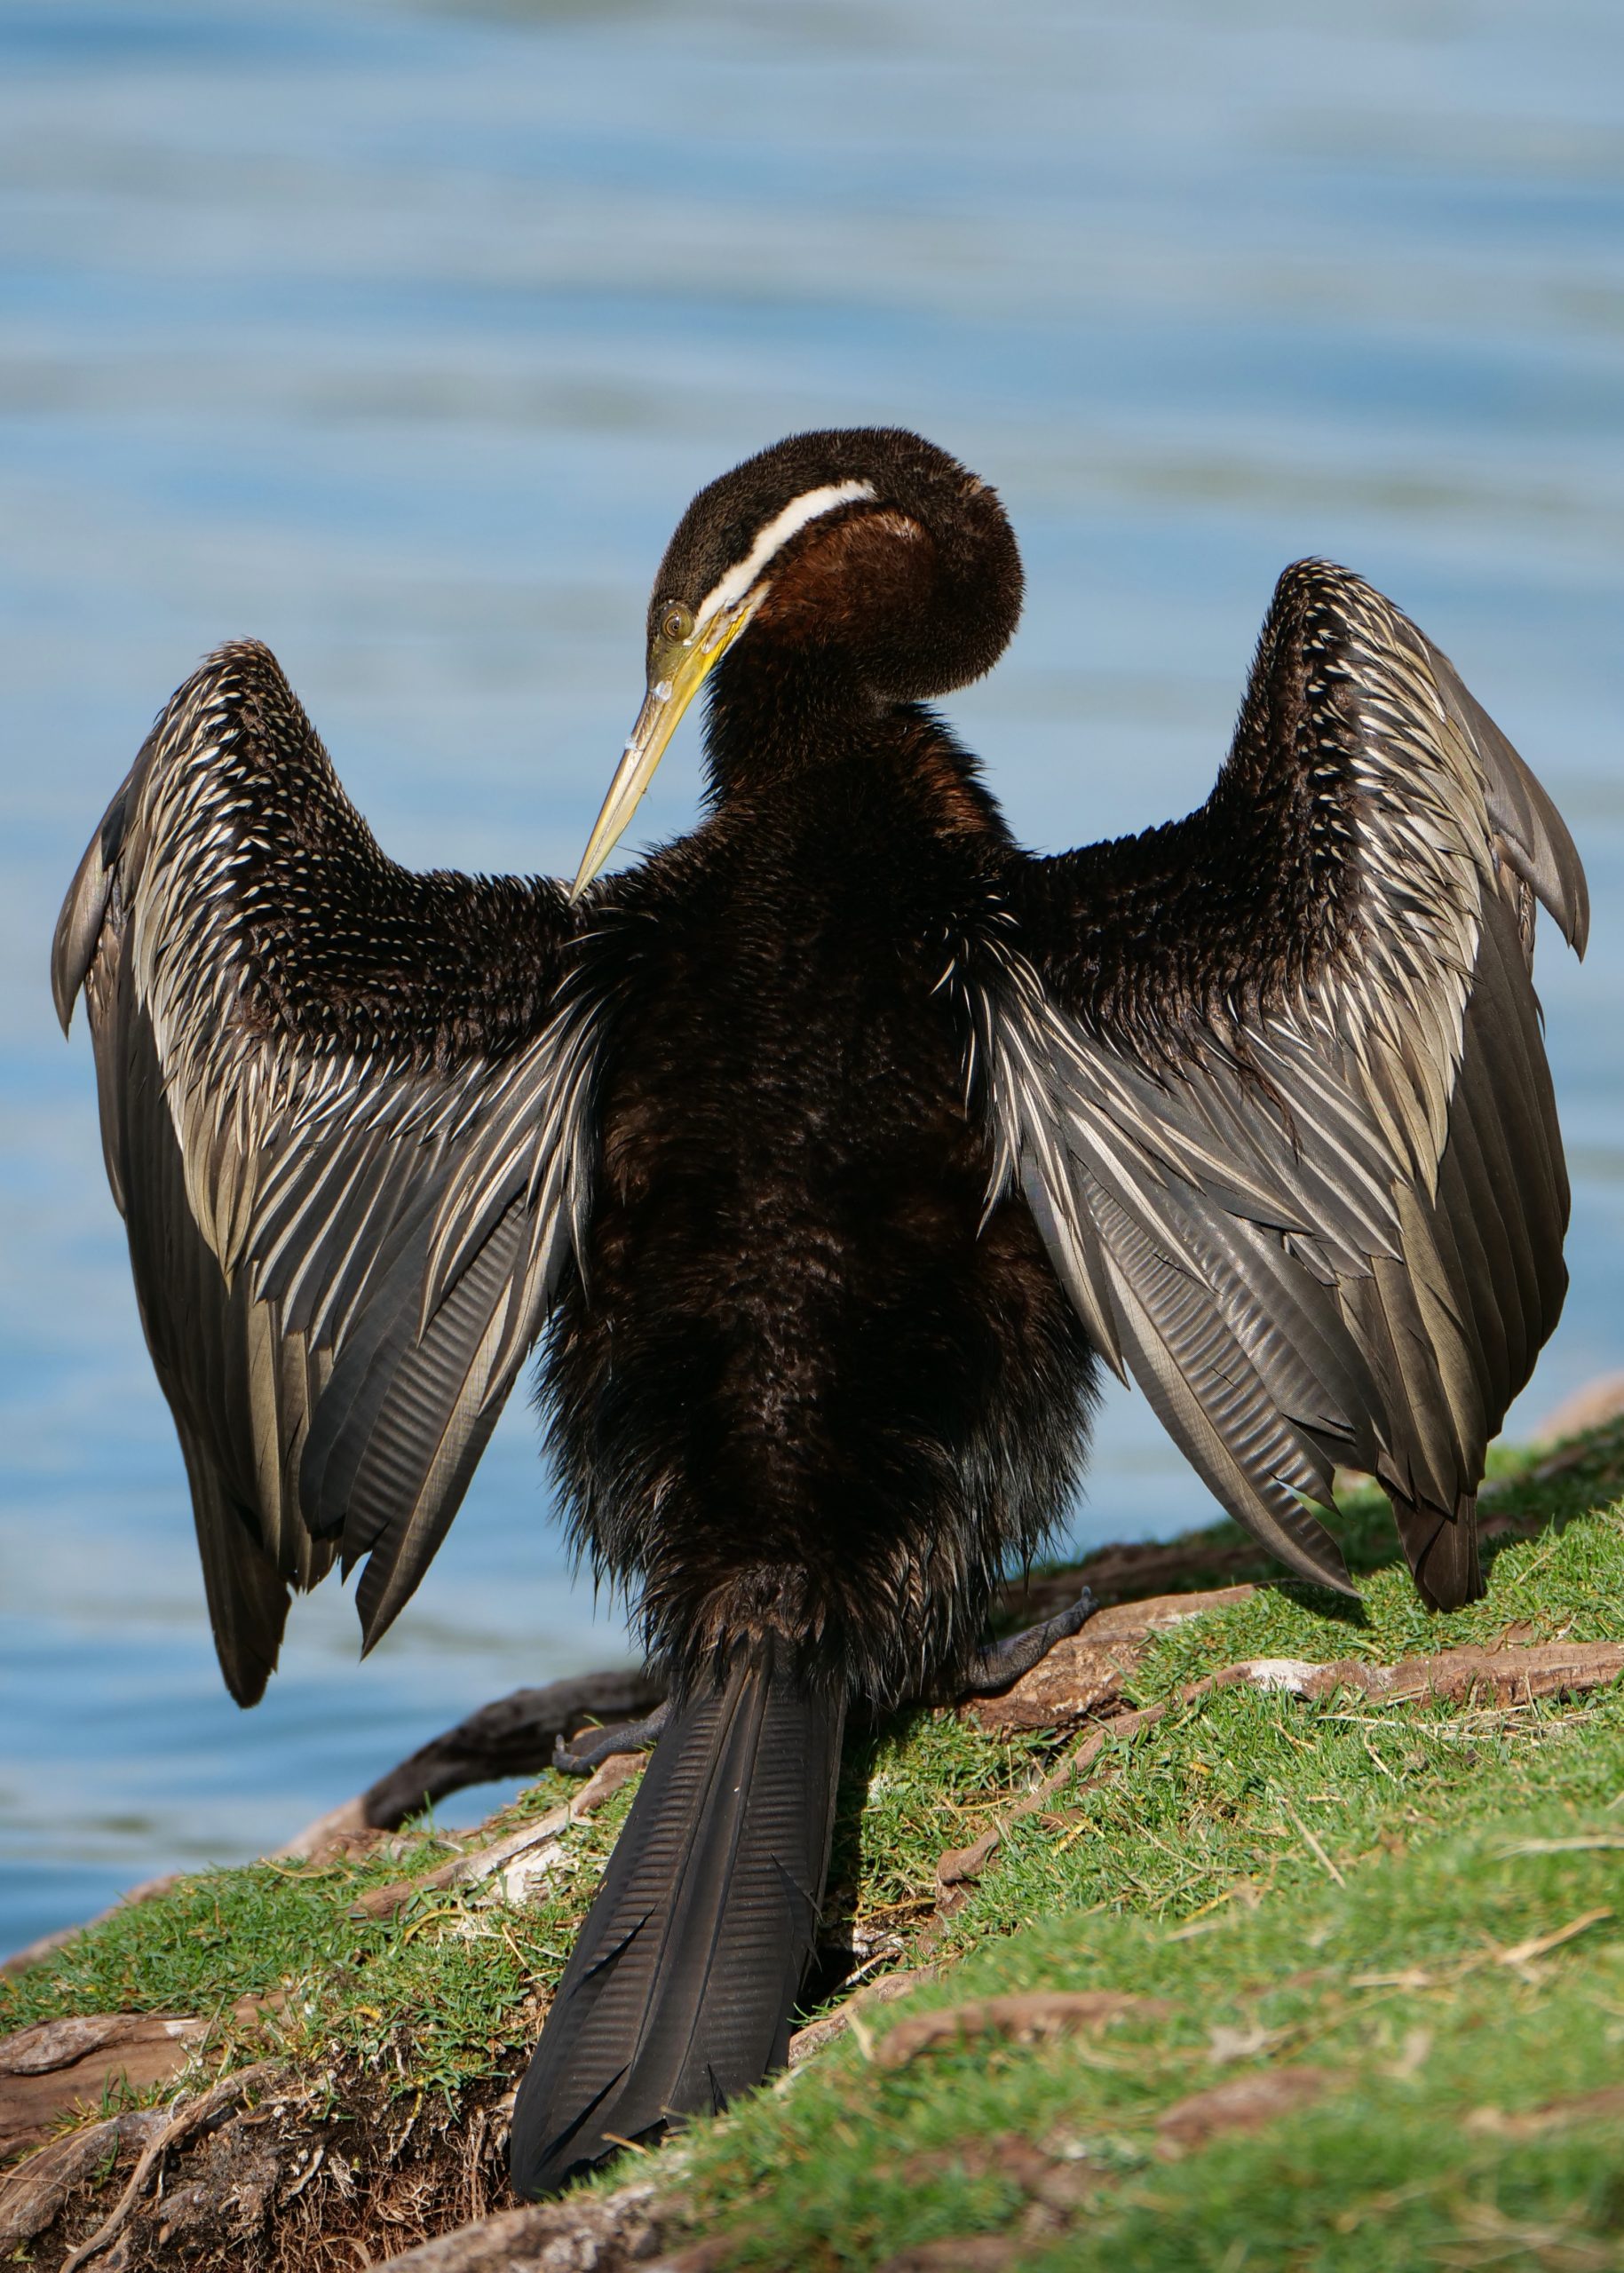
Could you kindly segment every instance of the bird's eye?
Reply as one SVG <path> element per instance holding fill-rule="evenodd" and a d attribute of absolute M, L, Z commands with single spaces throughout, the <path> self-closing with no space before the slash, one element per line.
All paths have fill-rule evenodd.
<path fill-rule="evenodd" d="M 669 641 L 687 643 L 692 638 L 694 629 L 694 618 L 692 611 L 683 603 L 670 603 L 662 612 L 660 626 L 661 637 Z"/>

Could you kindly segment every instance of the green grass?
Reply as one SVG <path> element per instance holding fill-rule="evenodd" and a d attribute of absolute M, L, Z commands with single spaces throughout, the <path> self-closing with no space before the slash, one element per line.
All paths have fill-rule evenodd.
<path fill-rule="evenodd" d="M 1624 1693 L 1503 1711 L 1226 1690 L 1183 1707 L 1102 1756 L 1088 1783 L 1013 1826 L 992 1865 L 945 1928 L 933 1920 L 937 1856 L 967 1842 L 1068 1747 L 986 1734 L 947 1715 L 920 1715 L 852 1743 L 836 1840 L 831 1902 L 907 1966 L 929 1929 L 946 1976 L 868 2020 L 875 2044 L 904 2013 L 1015 1988 L 1116 1988 L 1166 2003 L 1080 2039 L 968 2044 L 888 2072 L 848 2037 L 794 2079 L 691 2134 L 679 2188 L 701 2229 L 731 2235 L 740 2266 L 869 2269 L 931 2237 L 1008 2235 L 1014 2264 L 1122 2269 L 1538 2267 L 1570 2273 L 1624 2264 L 1624 2120 L 1564 2122 L 1519 2136 L 1490 2119 L 1624 2083 L 1624 1845 L 1550 1848 L 1552 1840 L 1624 1841 Z M 243 1993 L 286 1992 L 277 2024 L 291 2053 L 343 2082 L 357 2071 L 447 2097 L 514 2068 L 630 1797 L 570 1833 L 567 1873 L 527 1910 L 479 1889 L 424 1895 L 387 1924 L 352 1917 L 357 1894 L 439 1860 L 432 1841 L 404 1859 L 209 1873 L 110 1921 L 0 1991 L 0 2032 L 62 2012 L 140 2008 L 219 2014 L 226 2058 L 263 2057 L 265 2041 L 229 2017 Z M 1163 1702 L 1202 1675 L 1245 1656 L 1394 1659 L 1469 1642 L 1624 1636 L 1624 1430 L 1612 1429 L 1554 1470 L 1533 1453 L 1502 1454 L 1485 1508 L 1494 1534 L 1488 1598 L 1446 1621 L 1419 1608 L 1374 1494 L 1351 1495 L 1343 1527 L 1364 1608 L 1288 1583 L 1165 1633 L 1138 1668 L 1136 1701 Z M 1157 2116 L 1192 2092 L 1303 2063 L 1330 2073 L 1329 2087 L 1257 2132 L 1227 2134 L 1176 2160 L 1161 2151 Z M 1065 2210 L 1037 2206 L 998 2141 L 1008 2134 L 1042 2148 Z M 1520 1966 L 1501 1955 L 1596 1911 L 1610 1914 Z M 553 1805 L 566 1787 L 544 1778 L 511 1814 Z"/>
<path fill-rule="evenodd" d="M 393 1858 L 322 1864 L 264 1863 L 190 1876 L 163 1897 L 115 1913 L 42 1965 L 0 1986 L 0 2034 L 66 2013 L 147 2010 L 218 2018 L 218 2047 L 232 2060 L 263 2057 L 277 2046 L 342 2076 L 346 2067 L 393 2079 L 398 2092 L 456 2091 L 502 2072 L 535 2021 L 537 1984 L 556 1981 L 630 1794 L 626 1792 L 567 1834 L 567 1866 L 534 1905 L 515 1908 L 481 1886 L 423 1892 L 387 1922 L 354 1917 L 352 1906 L 366 1890 L 430 1871 L 447 1858 L 448 1848 L 427 1834 Z M 579 1783 L 548 1775 L 498 1821 L 506 1828 L 580 1791 Z M 232 2008 L 245 1995 L 282 2000 L 266 2021 L 237 2021 Z"/>
<path fill-rule="evenodd" d="M 1384 1707 L 1348 1693 L 1314 1707 L 1278 1693 L 1230 1688 L 1169 1715 L 1096 1765 L 1105 1776 L 1012 1826 L 1005 1844 L 937 1948 L 960 1960 L 942 1979 L 868 2020 L 875 2044 L 907 2014 L 1011 1990 L 1111 1988 L 1165 2000 L 1166 2015 L 1121 2022 L 1097 2038 L 1023 2046 L 980 2041 L 887 2074 L 849 2039 L 795 2081 L 701 2133 L 684 2183 L 701 2226 L 734 2235 L 740 2267 L 869 2268 L 932 2237 L 1005 2234 L 1019 2266 L 1156 2269 L 1548 2267 L 1559 2273 L 1624 2264 L 1624 2119 L 1567 2121 L 1523 2139 L 1477 2122 L 1624 2083 L 1624 1693 L 1505 1712 L 1438 1706 Z M 1485 1601 L 1446 1621 L 1425 1613 L 1378 1529 L 1373 1494 L 1349 1509 L 1354 1561 L 1367 1571 L 1364 1609 L 1288 1584 L 1168 1631 L 1148 1653 L 1134 1688 L 1148 1704 L 1241 1657 L 1394 1659 L 1465 1643 L 1624 1635 L 1623 1440 L 1607 1431 L 1573 1465 L 1540 1481 L 1535 1455 L 1502 1458 L 1493 1518 L 1537 1534 L 1501 1536 Z M 878 1751 L 879 1796 L 862 1822 L 864 1902 L 924 1895 L 941 1847 L 966 1842 L 988 1818 L 970 1755 L 978 1745 L 1008 1777 L 1012 1752 L 941 1719 Z M 1237 2076 L 1297 2063 L 1333 2071 L 1334 2087 L 1256 2134 L 1225 2135 L 1177 2160 L 1160 2152 L 1155 2119 L 1176 2101 Z M 1076 2197 L 1055 2237 L 991 2142 L 1010 2135 L 1046 2147 Z M 1524 1966 L 1501 1954 L 1598 1910 L 1611 1913 Z M 1538 1842 L 1578 1838 L 1612 1843 L 1528 1852 Z"/>
<path fill-rule="evenodd" d="M 888 2074 L 845 2044 L 780 2095 L 763 2095 L 702 2142 L 685 2182 L 700 2220 L 738 2234 L 740 2265 L 870 2266 L 930 2237 L 1019 2230 L 1026 2199 L 976 2150 L 1008 2134 L 1042 2144 L 1076 2174 L 1081 2197 L 1064 2237 L 1027 2237 L 1018 2262 L 1106 2269 L 1359 2268 L 1565 2261 L 1489 2251 L 1485 2235 L 1529 2225 L 1604 2245 L 1609 2265 L 1624 2234 L 1624 2160 L 1619 2120 L 1517 2141 L 1467 2127 L 1474 2110 L 1521 2111 L 1624 2079 L 1624 1944 L 1609 1919 L 1520 1970 L 1498 1962 L 1498 1952 L 1597 1909 L 1620 1908 L 1618 1851 L 1516 1854 L 1519 1841 L 1620 1826 L 1599 1796 L 1601 1754 L 1624 1772 L 1624 1715 L 1609 1707 L 1607 1740 L 1586 1761 L 1570 1743 L 1533 1746 L 1533 1803 L 1500 1821 L 1451 1831 L 1426 1826 L 1400 1852 L 1344 1857 L 1347 1887 L 1295 1875 L 1254 1912 L 1229 1908 L 1209 1933 L 1177 1942 L 1150 1919 L 1118 1909 L 1092 1918 L 1062 1902 L 1054 1874 L 1045 1913 L 1033 1913 L 1044 1876 L 1027 1866 L 1023 1930 L 979 1952 L 907 2008 L 1012 1988 L 1125 1989 L 1166 2000 L 1161 2017 L 1130 2018 L 1096 2036 L 1029 2047 L 970 2044 Z M 1158 2154 L 1156 2116 L 1185 2095 L 1269 2064 L 1314 2066 L 1336 2079 L 1323 2097 L 1252 2135 L 1232 2135 L 1174 2162 Z M 1211 1738 L 1242 1739 L 1251 1768 L 1295 1800 L 1287 1747 L 1232 1723 Z M 871 2021 L 876 2044 L 896 2017 L 883 2013 Z"/>

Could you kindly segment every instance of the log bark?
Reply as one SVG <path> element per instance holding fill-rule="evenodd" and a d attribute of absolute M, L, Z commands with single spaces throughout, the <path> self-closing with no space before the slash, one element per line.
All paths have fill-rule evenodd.
<path fill-rule="evenodd" d="M 575 2195 L 566 2199 L 504 2212 L 454 2230 L 384 2261 L 376 2273 L 630 2273 L 634 2265 L 653 2273 L 650 2261 L 661 2244 L 661 2224 L 653 2184 L 625 2186 L 606 2196 Z"/>
<path fill-rule="evenodd" d="M 639 1668 L 618 1668 L 572 1676 L 536 1688 L 520 1689 L 482 1707 L 414 1752 L 356 1797 L 311 1824 L 281 1851 L 285 1854 L 311 1854 L 337 1837 L 365 1830 L 392 1831 L 425 1808 L 469 1786 L 539 1773 L 551 1765 L 555 1744 L 592 1723 L 609 1724 L 644 1718 L 662 1699 L 663 1689 Z"/>
<path fill-rule="evenodd" d="M 139 2014 L 117 2014 L 67 2017 L 37 2024 L 0 2042 L 0 2159 L 44 2140 L 56 2119 L 78 2109 L 99 2107 L 107 2090 L 123 2078 L 133 2090 L 141 2090 L 180 2073 L 209 2026 L 203 2019 Z"/>
<path fill-rule="evenodd" d="M 52 2226 L 75 2191 L 128 2150 L 139 2154 L 170 2120 L 166 2110 L 153 2108 L 129 2111 L 70 2132 L 29 2157 L 21 2166 L 0 2177 L 0 2256 L 8 2256 Z"/>
<path fill-rule="evenodd" d="M 1079 1634 L 1055 1644 L 1046 1657 L 1009 1689 L 994 1696 L 970 1698 L 961 1709 L 964 1716 L 988 1730 L 1028 1730 L 1064 1729 L 1116 1703 L 1153 1636 L 1192 1618 L 1244 1601 L 1257 1591 L 1252 1584 L 1239 1584 L 1205 1592 L 1168 1594 L 1105 1607 L 1096 1612 Z"/>

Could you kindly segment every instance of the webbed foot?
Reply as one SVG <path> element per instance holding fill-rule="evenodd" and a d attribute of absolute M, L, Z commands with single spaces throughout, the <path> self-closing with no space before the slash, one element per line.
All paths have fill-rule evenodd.
<path fill-rule="evenodd" d="M 589 1775 L 613 1755 L 649 1748 L 657 1741 L 669 1716 L 669 1700 L 641 1721 L 623 1723 L 604 1729 L 586 1731 L 566 1744 L 561 1735 L 555 1742 L 552 1764 L 557 1770 L 574 1775 Z"/>
<path fill-rule="evenodd" d="M 1059 1641 L 1074 1635 L 1099 1607 L 1087 1587 L 1073 1604 L 1039 1624 L 978 1652 L 969 1667 L 963 1688 L 969 1695 L 990 1694 L 1003 1690 L 1036 1666 Z"/>

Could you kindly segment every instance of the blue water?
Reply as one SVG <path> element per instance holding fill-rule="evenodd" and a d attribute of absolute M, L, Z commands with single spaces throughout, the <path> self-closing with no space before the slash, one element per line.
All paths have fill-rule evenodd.
<path fill-rule="evenodd" d="M 1199 801 L 1218 761 L 1273 575 L 1307 550 L 1343 558 L 1395 595 L 1449 651 L 1562 801 L 1589 865 L 1598 913 L 1586 970 L 1548 946 L 1541 976 L 1576 1179 L 1569 1313 L 1513 1426 L 1624 1356 L 1615 1292 L 1624 1255 L 1624 946 L 1617 920 L 1624 839 L 1624 16 L 1602 0 L 1391 0 L 1351 10 L 1296 0 L 1001 0 L 448 4 L 0 4 L 0 1950 L 99 1906 L 131 1881 L 179 1863 L 260 1851 L 486 1697 L 623 1651 L 622 1626 L 569 1576 L 522 1405 L 510 1414 L 430 1580 L 373 1660 L 357 1668 L 352 1606 L 334 1586 L 303 1606 L 266 1704 L 240 1716 L 213 1669 L 178 1455 L 146 1358 L 97 1146 L 88 1049 L 55 1033 L 43 976 L 51 922 L 80 848 L 159 702 L 209 646 L 254 631 L 276 647 L 388 849 L 417 863 L 571 870 L 638 696 L 646 583 L 688 494 L 744 452 L 806 424 L 914 423 L 1001 487 L 1020 529 L 1031 583 L 1024 629 L 994 678 L 952 705 L 1026 839 L 1043 847 L 1143 826 Z M 1203 1497 L 1136 1398 L 1108 1406 L 1079 1540 L 1169 1532 L 1203 1517 Z M 690 733 L 645 808 L 646 838 L 686 823 L 698 779 Z"/>

